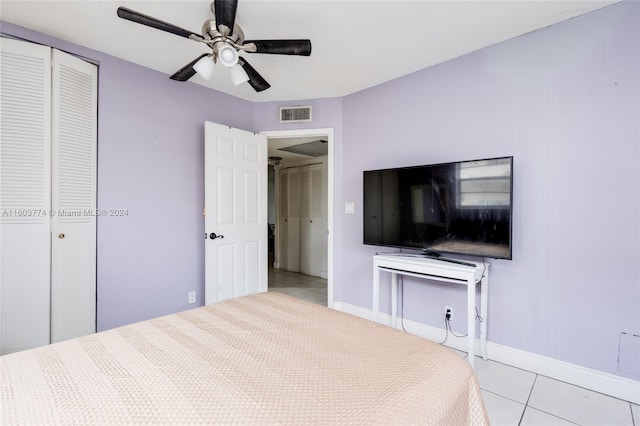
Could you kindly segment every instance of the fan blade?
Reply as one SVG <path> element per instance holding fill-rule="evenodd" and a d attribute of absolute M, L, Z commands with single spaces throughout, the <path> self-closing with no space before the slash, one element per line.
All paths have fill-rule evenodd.
<path fill-rule="evenodd" d="M 223 36 L 227 36 L 232 35 L 235 22 L 237 7 L 237 0 L 215 0 L 214 3 L 215 19 L 218 30 Z"/>
<path fill-rule="evenodd" d="M 119 7 L 117 10 L 117 15 L 121 18 L 157 29 L 177 35 L 182 37 L 189 38 L 193 35 L 197 37 L 201 37 L 200 35 L 166 22 L 157 19 L 140 13 L 124 7 Z"/>
<path fill-rule="evenodd" d="M 173 80 L 180 81 L 187 81 L 197 73 L 193 68 L 193 65 L 199 60 L 204 57 L 208 56 L 208 54 L 203 54 L 198 57 L 175 73 L 169 77 Z"/>
<path fill-rule="evenodd" d="M 292 40 L 248 40 L 244 42 L 243 46 L 247 47 L 248 44 L 254 44 L 256 47 L 255 53 L 248 49 L 246 51 L 254 53 L 277 54 L 310 56 L 311 52 L 311 42 L 307 39 L 294 39 Z"/>
<path fill-rule="evenodd" d="M 239 59 L 239 63 L 245 71 L 249 77 L 249 84 L 253 87 L 256 92 L 260 92 L 265 90 L 271 87 L 270 85 L 244 58 L 240 57 Z"/>

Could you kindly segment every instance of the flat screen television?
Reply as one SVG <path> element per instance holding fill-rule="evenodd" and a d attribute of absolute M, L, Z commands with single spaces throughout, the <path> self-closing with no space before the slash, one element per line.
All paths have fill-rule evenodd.
<path fill-rule="evenodd" d="M 363 171 L 364 244 L 420 250 L 425 254 L 437 257 L 444 253 L 503 259 L 512 259 L 512 230 L 513 156 L 488 159 L 367 171 Z"/>

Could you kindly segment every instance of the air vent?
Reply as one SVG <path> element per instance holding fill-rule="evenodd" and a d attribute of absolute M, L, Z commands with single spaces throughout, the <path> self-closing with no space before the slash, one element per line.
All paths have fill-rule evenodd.
<path fill-rule="evenodd" d="M 280 123 L 305 122 L 312 122 L 312 106 L 296 106 L 294 107 L 280 107 Z"/>

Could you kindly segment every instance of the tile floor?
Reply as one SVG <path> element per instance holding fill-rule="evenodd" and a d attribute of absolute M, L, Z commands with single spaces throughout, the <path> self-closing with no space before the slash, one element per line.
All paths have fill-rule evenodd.
<path fill-rule="evenodd" d="M 294 272 L 277 269 L 269 269 L 268 280 L 269 291 L 282 293 L 325 306 L 327 306 L 327 280 Z"/>
<path fill-rule="evenodd" d="M 485 361 L 476 357 L 476 370 L 491 424 L 493 426 L 553 426 L 557 425 L 610 426 L 640 426 L 640 406 L 635 404 L 562 382 L 530 372 L 489 360 Z M 326 280 L 291 272 L 278 270 L 269 270 L 269 291 L 279 292 L 327 306 Z M 467 354 L 459 352 L 463 357 Z"/>
<path fill-rule="evenodd" d="M 476 357 L 476 370 L 491 423 L 494 426 L 504 425 L 539 426 L 566 425 L 601 425 L 605 426 L 640 425 L 640 406 L 612 397 L 493 361 L 486 361 Z"/>

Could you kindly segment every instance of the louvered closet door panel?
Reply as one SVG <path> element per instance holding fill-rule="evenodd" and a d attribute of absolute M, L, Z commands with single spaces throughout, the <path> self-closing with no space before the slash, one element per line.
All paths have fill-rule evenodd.
<path fill-rule="evenodd" d="M 287 239 L 288 231 L 288 174 L 282 170 L 279 172 L 278 213 L 278 243 L 277 247 L 279 268 L 287 270 L 288 268 L 288 237 Z"/>
<path fill-rule="evenodd" d="M 300 168 L 300 272 L 305 274 L 315 276 L 321 276 L 322 266 L 323 261 L 324 239 L 322 232 L 323 187 L 322 186 L 323 179 L 322 164 L 315 164 L 306 166 Z"/>
<path fill-rule="evenodd" d="M 55 342 L 95 332 L 96 268 L 96 176 L 97 70 L 96 66 L 54 49 L 52 59 L 52 102 L 53 106 L 52 137 L 53 146 L 52 203 L 55 214 L 52 221 L 52 263 L 51 280 L 52 313 L 51 340 Z"/>
<path fill-rule="evenodd" d="M 0 353 L 7 353 L 43 345 L 49 343 L 50 323 L 50 227 L 49 223 L 50 191 L 50 48 L 3 38 L 0 41 L 0 280 Z"/>
<path fill-rule="evenodd" d="M 287 168 L 288 178 L 288 203 L 287 207 L 288 215 L 288 221 L 286 239 L 287 237 L 287 270 L 295 272 L 299 272 L 300 264 L 300 252 L 299 247 L 300 231 L 299 202 L 299 168 Z"/>
<path fill-rule="evenodd" d="M 323 258 L 326 251 L 326 246 L 325 242 L 327 234 L 323 224 L 323 201 L 325 198 L 323 194 L 323 166 L 319 164 L 309 166 L 310 170 L 309 197 L 310 201 L 309 240 L 308 242 L 310 262 L 309 267 L 309 275 L 321 277 Z"/>
<path fill-rule="evenodd" d="M 308 165 L 300 168 L 299 177 L 300 175 L 300 189 L 299 193 L 300 207 L 300 223 L 299 246 L 300 259 L 299 266 L 299 271 L 304 274 L 310 275 L 311 260 L 309 246 L 308 242 L 310 237 L 311 208 L 310 177 L 310 169 Z"/>

